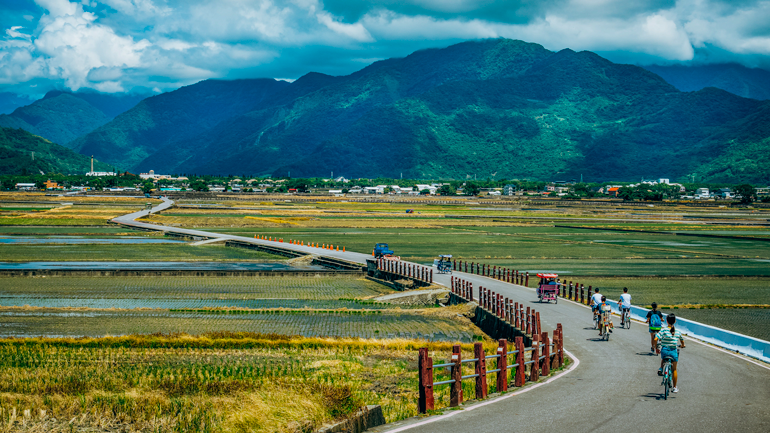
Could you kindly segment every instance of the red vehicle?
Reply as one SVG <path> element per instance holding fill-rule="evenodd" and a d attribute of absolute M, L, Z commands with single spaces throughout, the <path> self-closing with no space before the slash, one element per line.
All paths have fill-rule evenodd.
<path fill-rule="evenodd" d="M 545 301 L 549 302 L 552 300 L 556 303 L 558 303 L 558 295 L 561 284 L 558 281 L 558 275 L 549 273 L 538 273 L 537 276 L 540 277 L 540 282 L 536 291 L 540 303 Z"/>

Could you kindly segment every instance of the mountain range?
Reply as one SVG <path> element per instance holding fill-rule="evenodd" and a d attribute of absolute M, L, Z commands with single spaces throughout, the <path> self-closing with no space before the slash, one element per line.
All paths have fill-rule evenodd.
<path fill-rule="evenodd" d="M 292 82 L 261 79 L 228 81 L 208 80 L 145 99 L 112 120 L 94 117 L 94 126 L 79 138 L 59 141 L 82 154 L 93 155 L 124 170 L 196 174 L 268 174 L 299 177 L 337 174 L 352 177 L 468 178 L 485 177 L 561 180 L 583 177 L 589 180 L 634 180 L 643 177 L 690 178 L 719 182 L 770 182 L 770 102 L 746 98 L 712 87 L 682 92 L 682 86 L 696 86 L 694 77 L 718 76 L 692 73 L 689 81 L 676 82 L 673 70 L 660 70 L 664 77 L 638 66 L 615 64 L 591 52 L 550 51 L 537 44 L 505 39 L 463 42 L 446 48 L 418 51 L 406 57 L 378 61 L 350 75 L 335 77 L 312 72 Z M 759 97 L 762 86 L 755 85 L 750 94 Z"/>

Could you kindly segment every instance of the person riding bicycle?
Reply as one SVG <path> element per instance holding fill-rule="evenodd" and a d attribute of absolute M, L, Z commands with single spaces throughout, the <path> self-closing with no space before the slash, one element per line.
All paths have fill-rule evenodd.
<path fill-rule="evenodd" d="M 612 333 L 613 325 L 611 318 L 611 309 L 610 305 L 606 301 L 606 296 L 601 296 L 601 302 L 598 307 L 598 312 L 600 319 L 600 323 L 605 325 L 610 333 Z M 603 336 L 602 330 L 602 326 L 599 326 L 599 336 Z"/>
<path fill-rule="evenodd" d="M 623 293 L 620 297 L 618 304 L 620 308 L 621 312 L 621 322 L 625 318 L 624 314 L 630 314 L 631 302 L 631 296 L 628 292 L 628 287 L 623 287 Z"/>
<path fill-rule="evenodd" d="M 681 343 L 681 348 L 685 347 L 684 339 L 680 331 L 675 329 L 674 325 L 676 321 L 676 316 L 672 313 L 666 317 L 666 321 L 669 327 L 661 330 L 655 335 L 655 340 L 658 344 L 656 353 L 661 354 L 661 365 L 657 375 L 663 376 L 663 366 L 666 358 L 670 358 L 672 362 L 673 388 L 671 392 L 678 393 L 677 382 L 678 376 L 677 372 L 678 354 L 677 343 Z"/>
<path fill-rule="evenodd" d="M 595 293 L 591 296 L 591 307 L 593 315 L 595 317 L 598 313 L 598 308 L 602 302 L 602 296 L 599 292 L 599 288 L 598 287 L 594 289 Z"/>
<path fill-rule="evenodd" d="M 657 303 L 654 302 L 651 304 L 652 310 L 648 312 L 646 318 L 646 322 L 649 326 L 649 330 L 651 341 L 651 347 L 650 351 L 655 354 L 655 336 L 661 329 L 662 324 L 663 316 L 661 312 L 657 310 Z"/>

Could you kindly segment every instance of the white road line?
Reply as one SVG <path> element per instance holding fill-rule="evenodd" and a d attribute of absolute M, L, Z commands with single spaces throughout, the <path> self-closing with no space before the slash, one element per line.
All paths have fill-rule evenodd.
<path fill-rule="evenodd" d="M 387 433 L 395 433 L 408 430 L 438 421 L 444 420 L 451 417 L 462 413 L 466 413 L 488 405 L 497 403 L 501 401 L 530 391 L 539 387 L 547 384 L 571 372 L 580 364 L 580 360 L 564 348 L 564 351 L 573 361 L 572 365 L 566 370 L 544 381 L 525 388 L 519 391 L 501 396 L 497 398 L 481 403 L 470 406 L 461 410 L 455 410 L 445 414 L 431 417 L 423 421 L 401 427 L 391 430 L 387 430 Z"/>

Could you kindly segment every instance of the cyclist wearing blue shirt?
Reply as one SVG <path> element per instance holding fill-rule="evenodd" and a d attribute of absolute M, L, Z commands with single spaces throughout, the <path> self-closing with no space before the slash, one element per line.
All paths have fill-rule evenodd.
<path fill-rule="evenodd" d="M 680 331 L 675 329 L 674 325 L 676 321 L 676 317 L 673 313 L 666 316 L 666 321 L 669 326 L 667 329 L 661 329 L 655 336 L 655 341 L 659 343 L 657 353 L 661 355 L 661 365 L 657 375 L 663 375 L 663 366 L 665 358 L 672 358 L 673 385 L 672 392 L 678 393 L 677 382 L 678 376 L 677 372 L 678 354 L 677 343 L 681 343 L 681 348 L 685 347 L 684 341 Z"/>

